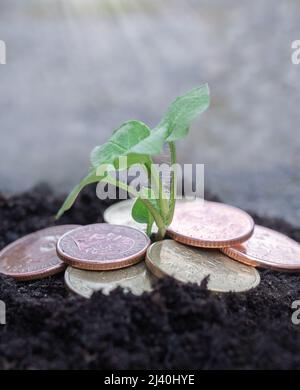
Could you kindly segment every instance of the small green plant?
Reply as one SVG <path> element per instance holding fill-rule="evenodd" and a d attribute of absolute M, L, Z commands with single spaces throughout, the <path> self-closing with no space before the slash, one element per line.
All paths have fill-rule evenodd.
<path fill-rule="evenodd" d="M 163 239 L 167 228 L 171 223 L 173 218 L 176 199 L 176 174 L 174 170 L 171 171 L 170 187 L 168 197 L 164 192 L 161 176 L 155 169 L 153 162 L 153 156 L 158 155 L 162 152 L 166 143 L 169 147 L 171 159 L 171 165 L 176 164 L 176 141 L 184 138 L 188 133 L 190 124 L 194 119 L 208 108 L 210 102 L 208 85 L 205 84 L 188 92 L 174 101 L 159 124 L 152 130 L 144 123 L 134 120 L 123 123 L 118 129 L 114 131 L 108 142 L 95 148 L 91 153 L 91 167 L 87 175 L 72 191 L 57 214 L 57 218 L 61 217 L 64 213 L 72 207 L 78 195 L 85 186 L 102 181 L 114 185 L 136 197 L 135 203 L 132 210 L 132 216 L 138 223 L 147 223 L 147 234 L 151 234 L 153 223 L 158 226 L 157 240 Z M 150 186 L 141 188 L 137 193 L 128 183 L 124 183 L 111 176 L 107 167 L 112 166 L 117 170 L 129 169 L 132 165 L 141 165 L 147 173 Z M 127 164 L 120 166 L 120 159 L 124 157 Z"/>

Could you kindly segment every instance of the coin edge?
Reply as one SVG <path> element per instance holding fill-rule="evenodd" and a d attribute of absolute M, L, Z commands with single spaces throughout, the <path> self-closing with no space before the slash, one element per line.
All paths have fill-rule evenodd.
<path fill-rule="evenodd" d="M 157 245 L 161 243 L 162 242 L 158 242 L 154 243 L 148 248 L 145 262 L 151 273 L 152 272 L 157 278 L 169 277 L 173 278 L 178 281 L 185 284 L 188 283 L 192 283 L 197 285 L 200 286 L 200 281 L 199 283 L 195 282 L 190 282 L 192 281 L 186 282 L 181 280 L 172 275 L 165 272 L 153 263 L 153 262 L 150 257 L 150 252 L 156 244 Z M 261 277 L 259 272 L 257 271 L 255 267 L 247 265 L 251 268 L 254 273 L 255 278 L 254 282 L 251 286 L 250 288 L 241 290 L 228 290 L 214 289 L 208 288 L 208 290 L 213 292 L 220 293 L 229 293 L 231 292 L 236 293 L 243 292 L 247 292 L 255 288 L 259 285 L 261 281 Z M 164 241 L 174 241 L 177 243 L 179 242 L 169 239 Z M 235 261 L 234 260 L 228 256 L 227 257 L 231 260 Z M 218 249 L 217 247 L 216 250 Z"/>
<path fill-rule="evenodd" d="M 40 271 L 20 273 L 10 273 L 0 272 L 0 274 L 13 278 L 18 281 L 28 281 L 42 279 L 51 276 L 55 275 L 62 272 L 66 269 L 66 264 L 59 258 L 61 263 L 51 267 L 44 268 Z M 48 227 L 28 234 L 12 242 L 3 248 L 0 252 L 0 262 L 1 260 L 1 256 L 7 251 L 30 238 L 34 236 L 38 233 L 41 233 L 49 230 L 53 230 L 60 227 L 69 227 L 75 229 L 81 225 L 75 225 L 69 224 L 71 225 L 57 225 Z"/>
<path fill-rule="evenodd" d="M 99 224 L 95 224 L 82 226 L 78 228 L 78 229 L 90 226 L 97 225 L 110 225 L 114 227 L 121 227 L 133 230 L 143 235 L 146 239 L 147 245 L 140 251 L 134 255 L 124 258 L 120 261 L 112 263 L 112 262 L 104 264 L 95 261 L 76 259 L 68 255 L 65 255 L 59 247 L 60 243 L 64 237 L 72 232 L 68 232 L 61 237 L 58 241 L 56 248 L 57 254 L 61 260 L 74 268 L 85 270 L 96 271 L 115 270 L 125 268 L 136 264 L 143 260 L 148 249 L 151 244 L 149 237 L 142 231 L 138 229 L 129 226 L 121 225 L 117 225 L 105 223 Z"/>

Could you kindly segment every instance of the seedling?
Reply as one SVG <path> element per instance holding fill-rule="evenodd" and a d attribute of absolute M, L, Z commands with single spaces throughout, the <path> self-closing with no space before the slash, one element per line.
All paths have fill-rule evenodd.
<path fill-rule="evenodd" d="M 161 175 L 157 171 L 153 162 L 153 156 L 161 154 L 165 145 L 169 147 L 172 165 L 176 164 L 176 141 L 182 139 L 188 134 L 190 124 L 194 119 L 208 108 L 210 102 L 208 85 L 205 84 L 188 92 L 174 101 L 159 124 L 152 130 L 145 124 L 139 121 L 133 120 L 123 123 L 118 129 L 114 131 L 108 142 L 95 148 L 91 153 L 91 167 L 86 177 L 72 191 L 59 211 L 57 217 L 61 217 L 64 213 L 72 207 L 78 195 L 85 186 L 102 181 L 116 186 L 135 196 L 136 200 L 132 210 L 132 215 L 135 221 L 147 224 L 147 234 L 151 234 L 153 223 L 158 226 L 157 240 L 163 239 L 167 228 L 171 223 L 173 218 L 176 199 L 176 172 L 172 170 L 168 197 L 164 192 Z M 128 169 L 134 165 L 141 165 L 147 173 L 150 185 L 142 188 L 137 192 L 127 183 L 123 183 L 111 175 L 106 167 L 113 166 L 116 170 Z M 120 164 L 120 157 L 126 157 L 126 166 Z"/>

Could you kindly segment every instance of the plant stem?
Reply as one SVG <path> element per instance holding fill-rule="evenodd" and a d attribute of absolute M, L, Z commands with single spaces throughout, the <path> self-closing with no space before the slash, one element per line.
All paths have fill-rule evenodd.
<path fill-rule="evenodd" d="M 153 221 L 148 221 L 146 230 L 146 234 L 150 237 L 152 233 L 152 231 Z"/>
<path fill-rule="evenodd" d="M 169 211 L 167 219 L 167 224 L 170 225 L 173 219 L 175 210 L 176 200 L 177 179 L 176 175 L 176 171 L 172 168 L 171 179 L 171 185 L 170 198 Z M 175 169 L 176 160 L 177 160 L 176 146 L 174 142 L 169 142 L 168 145 L 170 150 L 171 156 L 171 168 L 173 165 Z"/>
<path fill-rule="evenodd" d="M 154 207 L 150 201 L 146 199 L 140 198 L 141 200 L 145 205 L 148 209 L 152 216 L 158 228 L 157 240 L 161 240 L 164 238 L 166 231 L 165 224 L 163 218 L 159 213 Z M 140 197 L 136 190 L 132 187 L 108 175 L 102 180 L 108 183 L 116 186 L 126 191 L 136 197 Z"/>
<path fill-rule="evenodd" d="M 160 241 L 164 239 L 166 233 L 166 229 L 164 225 L 163 227 L 159 228 L 159 229 L 155 237 L 155 241 Z"/>
<path fill-rule="evenodd" d="M 158 198 L 159 202 L 159 206 L 164 218 L 166 218 L 168 213 L 168 205 L 167 198 L 163 190 L 163 185 L 159 173 L 152 162 L 151 166 L 146 166 L 147 168 L 148 176 L 150 180 L 152 190 L 154 186 L 154 193 Z M 154 185 L 153 187 L 152 184 L 153 181 Z"/>
<path fill-rule="evenodd" d="M 102 180 L 109 184 L 111 184 L 121 189 L 122 189 L 135 197 L 138 197 L 139 195 L 137 191 L 132 187 L 116 179 L 111 176 L 107 175 Z"/>

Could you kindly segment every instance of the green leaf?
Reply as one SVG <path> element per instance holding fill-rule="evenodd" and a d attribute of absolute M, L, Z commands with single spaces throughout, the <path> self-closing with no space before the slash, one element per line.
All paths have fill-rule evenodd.
<path fill-rule="evenodd" d="M 148 211 L 149 210 L 152 215 L 155 214 L 160 216 L 160 209 L 158 200 L 155 193 L 152 188 L 144 187 L 142 187 L 139 192 L 139 196 L 137 199 L 133 208 L 134 212 L 132 212 L 132 215 L 137 222 L 143 223 L 147 223 L 148 219 L 147 215 L 146 210 Z M 148 208 L 144 201 L 142 200 L 146 200 L 148 204 Z"/>
<path fill-rule="evenodd" d="M 139 190 L 139 194 L 141 198 L 147 200 L 156 211 L 160 212 L 159 204 L 158 201 L 157 196 L 155 192 L 152 188 L 147 187 L 143 187 Z"/>
<path fill-rule="evenodd" d="M 166 128 L 158 128 L 160 129 L 152 130 L 150 135 L 146 138 L 143 140 L 132 149 L 132 152 L 140 154 L 157 155 L 161 153 L 163 149 L 165 141 L 168 135 L 167 130 Z"/>
<path fill-rule="evenodd" d="M 152 130 L 148 137 L 142 140 L 133 147 L 132 152 L 140 154 L 156 155 L 162 153 L 165 142 L 173 142 L 185 137 L 188 133 L 190 124 L 194 119 L 208 108 L 210 101 L 208 84 L 205 84 L 188 92 L 184 95 L 176 99 L 170 106 L 167 112 L 162 120 L 156 128 Z"/>
<path fill-rule="evenodd" d="M 109 173 L 99 176 L 97 175 L 99 167 L 112 166 L 120 170 L 127 169 L 131 166 L 137 164 L 141 164 L 145 166 L 149 175 L 149 168 L 152 162 L 152 156 L 157 155 L 161 153 L 166 142 L 171 143 L 184 137 L 187 135 L 191 122 L 209 106 L 209 89 L 207 85 L 203 85 L 190 91 L 177 99 L 172 103 L 163 119 L 156 128 L 152 131 L 143 123 L 138 121 L 129 121 L 124 123 L 113 134 L 107 143 L 97 147 L 91 152 L 91 159 L 92 167 L 89 173 L 74 189 L 68 197 L 56 216 L 59 218 L 63 213 L 71 208 L 81 190 L 89 184 L 98 182 L 105 178 L 108 179 Z M 133 216 L 135 220 L 145 223 L 151 227 L 154 219 L 159 228 L 160 236 L 163 237 L 165 228 L 172 216 L 172 212 L 166 214 L 164 205 L 161 198 L 158 200 L 153 197 L 153 189 L 149 188 L 143 188 L 139 195 L 139 199 L 136 201 L 133 212 Z M 123 166 L 119 165 L 119 158 L 123 156 L 127 156 L 128 160 Z M 171 199 L 170 208 L 173 209 L 174 204 Z M 115 184 L 121 187 L 121 182 Z M 171 191 L 171 198 L 175 195 Z M 173 185 L 175 189 L 175 179 Z M 126 183 L 123 188 L 127 188 Z"/>
<path fill-rule="evenodd" d="M 151 165 L 152 161 L 152 160 L 148 155 L 144 154 L 141 154 L 131 153 L 126 156 L 127 160 L 123 162 L 121 159 L 117 158 L 114 163 L 116 169 L 119 170 L 123 170 L 128 169 L 134 165 L 142 164 L 143 165 Z M 121 166 L 120 164 L 121 161 Z"/>
<path fill-rule="evenodd" d="M 117 129 L 107 143 L 97 147 L 92 151 L 91 156 L 91 162 L 93 167 L 97 168 L 104 164 L 115 164 L 116 160 L 120 157 L 129 155 L 132 153 L 132 149 L 143 140 L 149 136 L 151 131 L 145 124 L 139 121 L 128 121 L 121 125 L 121 127 Z"/>
<path fill-rule="evenodd" d="M 94 183 L 101 181 L 102 178 L 96 175 L 96 171 L 95 169 L 91 169 L 87 176 L 77 185 L 69 195 L 62 206 L 57 214 L 56 218 L 58 219 L 67 211 L 72 207 L 82 189 L 88 185 Z"/>
<path fill-rule="evenodd" d="M 139 223 L 146 224 L 147 224 L 147 233 L 150 237 L 152 231 L 152 227 L 154 222 L 154 219 L 152 215 L 147 207 L 141 199 L 142 198 L 137 198 L 133 206 L 132 211 L 132 216 L 135 221 Z"/>
<path fill-rule="evenodd" d="M 137 198 L 133 206 L 132 211 L 132 216 L 135 221 L 139 223 L 143 223 L 147 224 L 151 215 L 151 214 L 146 206 L 141 199 L 142 198 Z"/>
<path fill-rule="evenodd" d="M 209 88 L 207 84 L 201 86 L 193 89 L 184 95 L 178 98 L 172 103 L 164 117 L 157 127 L 157 131 L 165 128 L 167 136 L 165 140 L 168 142 L 172 142 L 184 138 L 188 133 L 191 122 L 208 108 L 210 103 Z"/>

